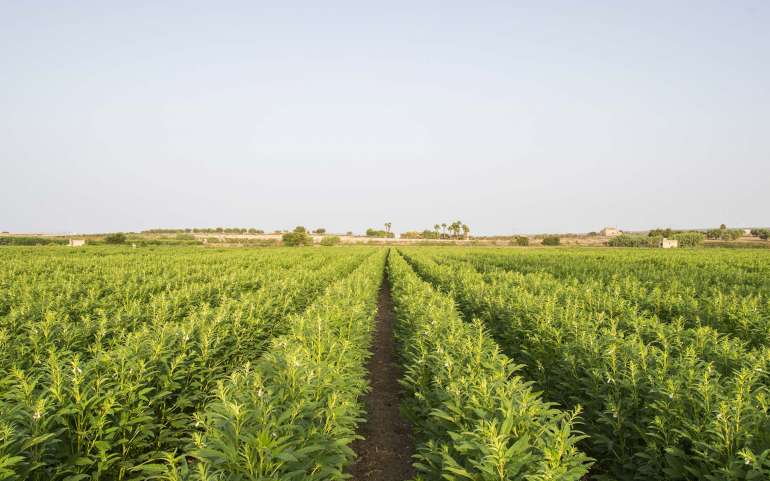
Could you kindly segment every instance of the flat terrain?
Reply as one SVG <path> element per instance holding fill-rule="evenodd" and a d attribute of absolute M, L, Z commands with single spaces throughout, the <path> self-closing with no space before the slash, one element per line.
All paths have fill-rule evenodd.
<path fill-rule="evenodd" d="M 4 381 L 0 405 L 0 480 L 140 479 L 339 479 L 347 473 L 357 480 L 442 479 L 515 479 L 770 480 L 770 251 L 761 249 L 497 248 L 398 245 L 238 249 L 166 246 L 0 247 L 0 368 Z"/>

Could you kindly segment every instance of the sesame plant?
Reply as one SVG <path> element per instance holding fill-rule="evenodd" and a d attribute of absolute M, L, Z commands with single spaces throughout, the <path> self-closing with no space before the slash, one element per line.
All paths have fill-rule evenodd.
<path fill-rule="evenodd" d="M 591 460 L 575 446 L 584 437 L 575 428 L 580 411 L 579 406 L 570 412 L 564 412 L 542 399 L 520 375 L 520 367 L 503 355 L 479 322 L 465 323 L 456 311 L 452 298 L 438 292 L 419 279 L 398 253 L 391 253 L 388 268 L 398 319 L 397 338 L 405 368 L 403 383 L 407 391 L 406 408 L 419 436 L 415 465 L 424 479 L 445 480 L 483 479 L 488 480 L 579 480 L 587 473 Z"/>
<path fill-rule="evenodd" d="M 409 249 L 407 258 L 421 276 L 454 295 L 466 319 L 477 317 L 487 325 L 505 352 L 523 363 L 523 373 L 543 389 L 545 398 L 566 407 L 582 405 L 585 431 L 589 436 L 580 445 L 598 461 L 592 471 L 597 479 L 761 479 L 764 461 L 770 452 L 769 374 L 770 358 L 764 345 L 754 349 L 708 327 L 688 328 L 681 322 L 666 322 L 639 314 L 633 320 L 623 298 L 614 304 L 579 295 L 582 284 L 540 273 L 495 272 L 484 275 L 462 262 L 436 262 L 424 253 Z"/>
<path fill-rule="evenodd" d="M 365 362 L 369 355 L 378 291 L 381 283 L 386 251 L 381 249 L 369 257 L 351 274 L 335 283 L 303 313 L 288 317 L 286 333 L 274 339 L 264 356 L 254 363 L 248 363 L 217 384 L 214 397 L 195 417 L 198 428 L 186 450 L 168 454 L 143 467 L 145 474 L 155 473 L 166 479 L 280 479 L 315 480 L 344 479 L 344 468 L 355 456 L 349 445 L 356 437 L 356 427 L 363 415 L 360 397 L 367 387 Z"/>
<path fill-rule="evenodd" d="M 26 368 L 12 367 L 5 378 L 0 404 L 3 438 L 0 459 L 5 459 L 8 479 L 128 479 L 141 477 L 136 470 L 159 453 L 184 447 L 194 430 L 193 416 L 211 396 L 217 381 L 225 378 L 241 364 L 258 359 L 271 338 L 285 331 L 284 317 L 303 310 L 333 281 L 354 269 L 370 251 L 358 251 L 344 255 L 324 256 L 324 265 L 311 254 L 305 267 L 301 256 L 291 260 L 297 265 L 287 270 L 283 258 L 273 267 L 263 265 L 264 277 L 234 297 L 222 296 L 215 301 L 184 312 L 180 318 L 158 320 L 154 317 L 140 327 L 122 336 L 120 342 L 111 345 L 93 344 L 83 353 L 59 346 L 54 342 L 41 350 L 42 361 Z M 182 257 L 174 262 L 188 261 Z"/>

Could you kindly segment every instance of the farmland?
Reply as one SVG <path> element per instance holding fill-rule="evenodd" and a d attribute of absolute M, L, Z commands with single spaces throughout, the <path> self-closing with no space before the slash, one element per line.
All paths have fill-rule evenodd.
<path fill-rule="evenodd" d="M 370 246 L 223 249 L 192 247 L 131 248 L 106 246 L 78 248 L 43 246 L 0 248 L 0 480 L 84 480 L 191 479 L 196 480 L 343 479 L 356 462 L 363 424 L 374 417 L 363 400 L 373 384 L 371 362 L 374 340 L 394 343 L 401 413 L 412 431 L 413 470 L 423 480 L 770 480 L 770 252 L 725 249 L 523 248 Z M 374 335 L 385 293 L 392 302 L 393 325 L 390 340 Z"/>

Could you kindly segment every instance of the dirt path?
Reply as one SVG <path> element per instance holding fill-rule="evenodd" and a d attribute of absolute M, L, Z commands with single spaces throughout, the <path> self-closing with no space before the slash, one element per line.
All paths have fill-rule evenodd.
<path fill-rule="evenodd" d="M 365 397 L 367 421 L 359 428 L 359 433 L 366 439 L 354 441 L 351 447 L 359 456 L 348 471 L 353 477 L 353 481 L 405 481 L 414 475 L 411 457 L 413 450 L 413 442 L 411 436 L 411 428 L 401 416 L 399 410 L 401 386 L 397 383 L 401 373 L 397 363 L 393 335 L 394 315 L 388 280 L 386 278 L 379 294 L 376 328 L 372 349 L 373 355 L 368 364 L 371 390 Z"/>

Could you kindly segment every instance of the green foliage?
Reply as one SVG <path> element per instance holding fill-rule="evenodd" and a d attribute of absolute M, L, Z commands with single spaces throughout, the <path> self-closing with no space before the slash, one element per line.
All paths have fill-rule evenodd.
<path fill-rule="evenodd" d="M 112 250 L 95 248 L 87 251 L 59 250 L 38 256 L 8 257 L 0 253 L 0 260 L 13 276 L 32 279 L 47 271 L 47 280 L 26 288 L 12 289 L 3 296 L 4 306 L 13 305 L 13 330 L 2 330 L 2 339 L 13 338 L 15 342 L 0 353 L 0 372 L 4 376 L 0 408 L 0 458 L 2 479 L 24 480 L 105 479 L 144 479 L 166 468 L 154 461 L 192 459 L 208 410 L 219 384 L 225 384 L 244 365 L 259 359 L 273 338 L 288 332 L 287 320 L 315 301 L 331 283 L 355 270 L 372 251 L 367 249 L 295 251 L 283 249 L 255 251 L 242 250 L 221 252 L 177 249 L 161 253 L 138 250 L 116 255 Z M 71 283 L 72 272 L 77 272 L 79 283 Z M 195 471 L 181 465 L 178 472 Z M 173 453 L 187 453 L 178 459 Z"/>
<path fill-rule="evenodd" d="M 355 456 L 349 445 L 356 437 L 356 427 L 364 413 L 360 400 L 367 386 L 365 365 L 376 311 L 376 299 L 383 272 L 384 250 L 369 257 L 353 274 L 338 281 L 302 315 L 287 318 L 287 333 L 273 340 L 264 356 L 255 365 L 247 364 L 217 385 L 214 398 L 197 418 L 201 426 L 187 455 L 166 462 L 165 473 L 170 479 L 176 472 L 193 471 L 192 479 L 285 479 L 320 480 L 343 479 L 343 469 Z"/>
<path fill-rule="evenodd" d="M 318 228 L 313 231 L 316 234 L 324 234 L 326 233 L 326 229 L 324 228 Z"/>
<path fill-rule="evenodd" d="M 708 239 L 715 240 L 731 241 L 739 239 L 743 234 L 743 229 L 727 229 L 723 227 L 719 229 L 711 229 L 706 232 L 706 236 Z"/>
<path fill-rule="evenodd" d="M 663 238 L 659 236 L 654 237 L 641 235 L 625 234 L 619 235 L 609 239 L 608 244 L 611 247 L 646 247 L 651 248 L 659 246 Z"/>
<path fill-rule="evenodd" d="M 320 244 L 323 246 L 334 246 L 340 244 L 341 240 L 339 236 L 325 236 L 321 239 Z"/>
<path fill-rule="evenodd" d="M 45 237 L 4 236 L 0 236 L 0 246 L 24 246 L 47 245 L 65 245 L 69 242 L 65 239 Z"/>
<path fill-rule="evenodd" d="M 679 247 L 696 247 L 702 244 L 705 238 L 705 234 L 698 232 L 683 232 L 672 235 L 671 238 L 677 240 L 679 244 Z"/>
<path fill-rule="evenodd" d="M 770 315 L 768 272 L 770 268 L 770 256 L 732 251 L 612 251 L 593 249 L 546 251 L 517 250 L 473 255 L 466 252 L 450 255 L 413 248 L 404 250 L 419 275 L 453 295 L 466 320 L 481 319 L 506 354 L 522 364 L 521 376 L 533 380 L 545 398 L 569 409 L 579 403 L 583 410 L 583 428 L 589 436 L 579 445 L 598 461 L 594 472 L 618 480 L 728 480 L 763 479 L 770 456 Z"/>
<path fill-rule="evenodd" d="M 510 242 L 511 245 L 524 246 L 528 246 L 529 244 L 529 238 L 526 236 L 517 236 L 512 240 Z"/>
<path fill-rule="evenodd" d="M 294 228 L 293 232 L 296 233 L 307 233 L 307 229 L 303 226 L 298 226 Z"/>
<path fill-rule="evenodd" d="M 657 228 L 659 229 L 654 229 L 649 232 L 648 236 L 652 237 L 656 237 L 671 238 L 677 232 L 669 228 L 661 229 L 663 228 Z"/>
<path fill-rule="evenodd" d="M 120 233 L 112 233 L 105 236 L 104 242 L 108 244 L 124 244 L 127 239 L 126 234 L 118 232 Z"/>
<path fill-rule="evenodd" d="M 466 323 L 459 317 L 452 299 L 433 290 L 427 283 L 420 281 L 403 259 L 395 252 L 389 257 L 389 273 L 398 320 L 397 337 L 405 367 L 403 382 L 407 392 L 406 408 L 418 439 L 415 467 L 429 479 L 478 479 L 579 480 L 588 472 L 589 460 L 575 445 L 583 437 L 574 430 L 579 410 L 566 413 L 543 401 L 527 382 L 517 375 L 520 368 L 504 356 L 479 322 Z"/>
<path fill-rule="evenodd" d="M 366 236 L 368 237 L 385 238 L 394 238 L 395 234 L 394 233 L 383 230 L 378 230 L 371 228 L 370 228 L 366 230 Z"/>
<path fill-rule="evenodd" d="M 756 236 L 763 240 L 768 240 L 769 237 L 770 239 L 770 229 L 764 228 L 760 228 L 762 229 L 752 229 L 751 234 L 752 232 L 752 235 Z"/>
<path fill-rule="evenodd" d="M 295 246 L 312 245 L 313 241 L 312 237 L 304 231 L 297 231 L 289 233 L 283 234 L 282 239 L 284 246 Z"/>
<path fill-rule="evenodd" d="M 557 236 L 545 236 L 542 241 L 542 245 L 547 246 L 556 246 L 560 245 L 560 238 Z"/>

